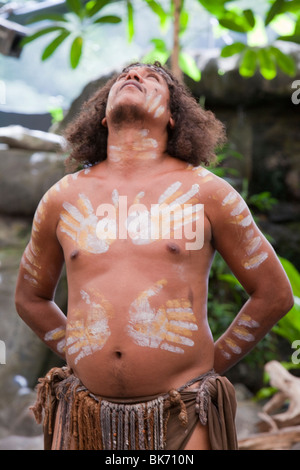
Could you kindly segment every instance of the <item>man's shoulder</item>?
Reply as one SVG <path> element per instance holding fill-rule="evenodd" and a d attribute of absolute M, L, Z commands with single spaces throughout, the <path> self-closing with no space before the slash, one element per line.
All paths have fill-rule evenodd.
<path fill-rule="evenodd" d="M 53 184 L 47 191 L 44 196 L 44 198 L 49 199 L 53 201 L 58 200 L 68 195 L 71 195 L 73 191 L 77 191 L 80 190 L 80 187 L 84 187 L 87 182 L 88 182 L 89 178 L 93 173 L 92 168 L 88 167 L 89 168 L 84 168 L 72 173 L 67 174 Z"/>
<path fill-rule="evenodd" d="M 221 194 L 229 190 L 235 190 L 226 180 L 216 174 L 212 171 L 202 166 L 195 166 L 189 165 L 186 171 L 190 173 L 189 180 L 199 185 L 199 191 L 201 195 L 208 195 L 212 196 L 214 194 L 219 193 Z M 190 175 L 192 178 L 191 180 Z"/>

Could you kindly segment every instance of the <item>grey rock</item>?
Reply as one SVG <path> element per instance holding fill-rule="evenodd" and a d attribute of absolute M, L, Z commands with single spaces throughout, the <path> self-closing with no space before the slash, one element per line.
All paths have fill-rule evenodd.
<path fill-rule="evenodd" d="M 19 125 L 11 125 L 9 126 L 0 128 L 0 142 L 8 145 L 9 147 L 14 148 L 28 149 L 34 151 L 44 151 L 48 152 L 63 151 L 65 150 L 65 143 L 64 138 L 54 133 L 39 131 L 41 130 L 31 130 Z"/>
<path fill-rule="evenodd" d="M 64 176 L 65 172 L 64 161 L 63 157 L 51 152 L 33 152 L 29 150 L 17 149 L 5 149 L 0 151 L 0 214 L 31 216 L 33 215 L 40 200 L 47 190 L 55 183 Z"/>
<path fill-rule="evenodd" d="M 43 437 L 42 435 L 31 437 L 19 436 L 15 435 L 11 435 L 4 438 L 0 439 L 0 450 L 43 450 Z"/>

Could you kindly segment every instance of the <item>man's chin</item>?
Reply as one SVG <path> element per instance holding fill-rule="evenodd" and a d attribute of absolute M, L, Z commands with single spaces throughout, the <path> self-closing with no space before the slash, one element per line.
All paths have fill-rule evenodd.
<path fill-rule="evenodd" d="M 140 106 L 136 104 L 132 103 L 120 104 L 114 107 L 113 108 L 110 113 L 110 120 L 112 125 L 117 126 L 130 124 L 142 121 L 144 121 L 145 117 L 145 110 Z"/>

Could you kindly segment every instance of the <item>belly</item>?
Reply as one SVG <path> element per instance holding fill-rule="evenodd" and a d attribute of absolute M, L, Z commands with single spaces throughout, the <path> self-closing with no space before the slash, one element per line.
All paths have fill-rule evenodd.
<path fill-rule="evenodd" d="M 84 385 L 93 393 L 107 398 L 111 397 L 142 397 L 166 392 L 171 389 L 179 387 L 191 379 L 207 371 L 213 367 L 213 342 L 209 340 L 202 343 L 202 348 L 196 348 L 191 352 L 176 357 L 169 352 L 154 348 L 146 349 L 138 346 L 113 348 L 108 344 L 100 351 L 90 353 L 86 350 L 80 360 L 76 362 L 73 355 L 67 354 L 67 362 Z"/>
<path fill-rule="evenodd" d="M 136 337 L 129 336 L 128 328 L 124 328 L 124 323 L 121 319 L 119 323 L 110 330 L 100 324 L 92 331 L 83 330 L 77 325 L 77 338 L 74 342 L 74 331 L 67 327 L 67 362 L 81 382 L 92 392 L 103 397 L 135 397 L 152 395 L 165 392 L 173 388 L 177 388 L 194 377 L 200 375 L 213 367 L 214 345 L 208 326 L 204 326 L 196 331 L 188 330 L 181 330 L 181 335 L 168 335 L 157 332 L 155 337 L 146 336 L 141 330 L 135 331 Z M 187 337 L 183 336 L 189 332 Z"/>
<path fill-rule="evenodd" d="M 153 261 L 149 255 L 146 262 L 142 266 L 138 259 L 129 257 L 119 265 L 117 259 L 110 269 L 100 275 L 93 273 L 85 278 L 81 276 L 79 282 L 70 288 L 66 345 L 66 354 L 68 363 L 78 377 L 91 392 L 107 397 L 132 397 L 145 396 L 167 391 L 212 368 L 214 355 L 214 345 L 206 317 L 207 283 L 207 274 L 205 269 L 201 275 L 192 276 L 193 270 L 188 269 L 189 265 L 184 269 L 183 263 L 171 263 L 169 258 L 158 258 L 153 255 Z"/>

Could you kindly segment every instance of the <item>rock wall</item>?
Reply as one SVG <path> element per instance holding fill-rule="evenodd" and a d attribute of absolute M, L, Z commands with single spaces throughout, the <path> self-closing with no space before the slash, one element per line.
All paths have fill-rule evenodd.
<path fill-rule="evenodd" d="M 57 152 L 58 145 L 56 141 L 49 143 L 49 134 L 37 134 L 22 128 L 13 126 L 5 129 L 0 129 L 0 178 L 0 340 L 4 342 L 5 348 L 5 364 L 0 364 L 0 439 L 11 433 L 30 436 L 41 432 L 28 409 L 35 397 L 33 390 L 40 374 L 44 373 L 48 363 L 54 359 L 44 345 L 19 317 L 16 312 L 14 302 L 14 295 L 20 260 L 25 247 L 29 240 L 33 215 L 39 201 L 45 192 L 65 174 L 63 159 Z M 63 306 L 65 301 L 65 291 L 60 287 L 57 296 L 58 303 Z"/>

